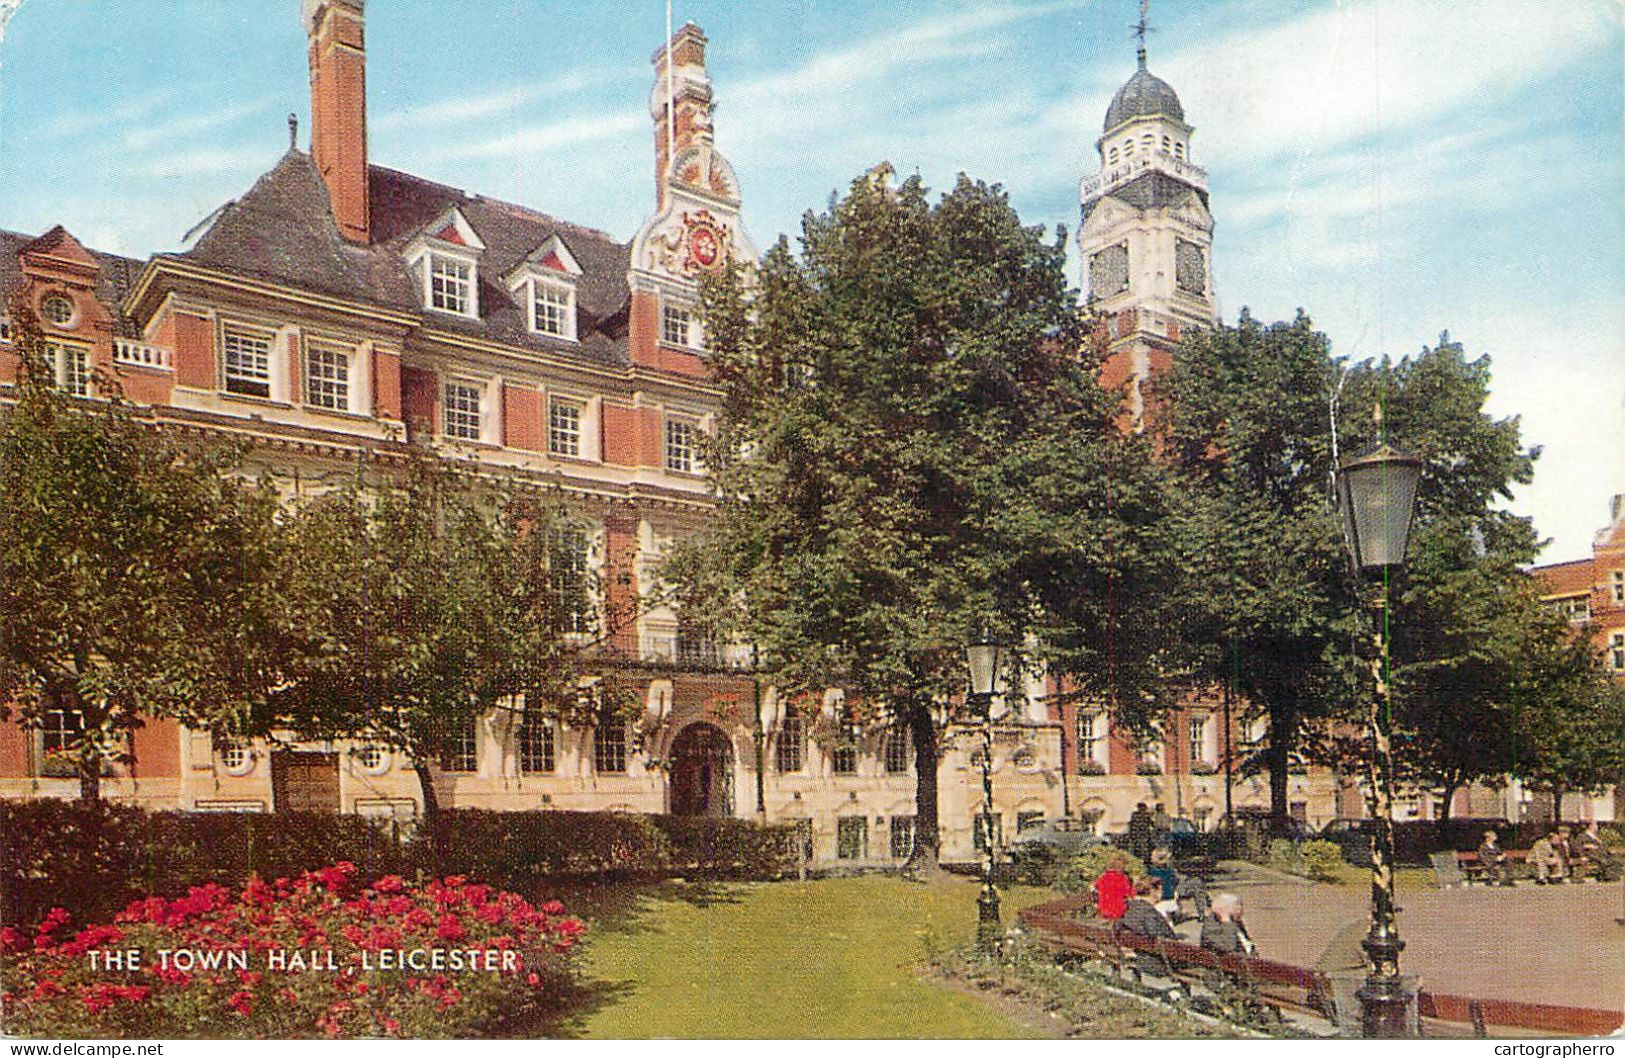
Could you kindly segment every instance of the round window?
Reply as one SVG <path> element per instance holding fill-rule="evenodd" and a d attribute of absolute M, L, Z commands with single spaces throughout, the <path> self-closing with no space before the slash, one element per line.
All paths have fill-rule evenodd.
<path fill-rule="evenodd" d="M 381 747 L 374 745 L 368 745 L 363 747 L 356 752 L 356 759 L 361 768 L 370 774 L 376 775 L 381 774 L 388 769 L 390 760 L 388 751 Z"/>
<path fill-rule="evenodd" d="M 59 327 L 67 327 L 72 323 L 76 315 L 74 303 L 67 297 L 60 295 L 52 295 L 45 298 L 41 304 L 42 315 L 50 323 Z"/>
<path fill-rule="evenodd" d="M 220 761 L 229 775 L 240 776 L 246 774 L 253 768 L 254 756 L 251 750 L 242 746 L 226 746 L 220 750 Z"/>

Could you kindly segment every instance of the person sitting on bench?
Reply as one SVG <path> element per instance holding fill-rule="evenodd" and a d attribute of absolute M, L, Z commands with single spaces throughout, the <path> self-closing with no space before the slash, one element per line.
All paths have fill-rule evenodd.
<path fill-rule="evenodd" d="M 1219 893 L 1212 898 L 1211 914 L 1204 922 L 1200 937 L 1200 946 L 1204 949 L 1224 954 L 1253 955 L 1257 948 L 1248 935 L 1242 920 L 1243 905 L 1240 897 L 1231 893 Z"/>
<path fill-rule="evenodd" d="M 1558 884 L 1562 882 L 1567 872 L 1567 864 L 1550 836 L 1543 836 L 1534 842 L 1529 851 L 1527 861 L 1535 875 L 1536 885 Z"/>
<path fill-rule="evenodd" d="M 1598 831 L 1597 824 L 1594 820 L 1580 834 L 1574 841 L 1574 848 L 1577 859 L 1586 865 L 1590 872 L 1594 873 L 1599 881 L 1612 881 L 1617 879 L 1618 865 L 1613 855 L 1604 844 Z"/>
<path fill-rule="evenodd" d="M 1120 924 L 1125 931 L 1152 938 L 1178 939 L 1177 935 L 1167 918 L 1151 901 L 1159 883 L 1149 878 L 1141 881 L 1136 890 L 1136 895 L 1128 901 Z"/>
<path fill-rule="evenodd" d="M 1512 884 L 1510 877 L 1508 858 L 1497 843 L 1498 836 L 1495 830 L 1486 830 L 1483 836 L 1484 840 L 1477 850 L 1477 861 L 1478 869 L 1486 881 L 1498 879 L 1501 885 L 1508 886 Z"/>

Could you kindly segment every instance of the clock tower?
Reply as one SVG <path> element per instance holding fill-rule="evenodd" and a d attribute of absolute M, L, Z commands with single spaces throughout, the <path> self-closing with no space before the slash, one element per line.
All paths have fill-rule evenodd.
<path fill-rule="evenodd" d="M 1191 160 L 1190 140 L 1193 129 L 1173 88 L 1149 71 L 1144 43 L 1147 28 L 1142 10 L 1137 70 L 1111 100 L 1097 145 L 1100 171 L 1083 179 L 1080 188 L 1082 221 L 1078 236 L 1084 267 L 1087 304 L 1101 316 L 1109 347 L 1102 380 L 1109 388 L 1123 389 L 1136 424 L 1145 412 L 1141 383 L 1168 367 L 1184 328 L 1216 326 L 1219 318 L 1211 268 L 1213 218 L 1209 211 L 1206 173 Z"/>

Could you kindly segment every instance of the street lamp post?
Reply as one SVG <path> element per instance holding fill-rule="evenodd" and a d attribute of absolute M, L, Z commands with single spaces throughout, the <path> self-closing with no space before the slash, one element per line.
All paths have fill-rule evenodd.
<path fill-rule="evenodd" d="M 981 768 L 984 802 L 980 820 L 983 840 L 982 887 L 978 899 L 978 943 L 986 951 L 996 950 L 1002 937 L 1000 902 L 994 882 L 995 860 L 991 766 L 993 743 L 991 708 L 1002 652 L 1000 644 L 985 638 L 966 647 L 967 662 L 970 673 L 969 703 L 981 721 L 982 739 Z"/>
<path fill-rule="evenodd" d="M 1372 843 L 1371 928 L 1362 943 L 1370 964 L 1367 978 L 1356 994 L 1362 1003 L 1362 1034 L 1370 1039 L 1408 1036 L 1410 996 L 1399 973 L 1399 955 L 1404 946 L 1397 929 L 1393 868 L 1391 705 L 1387 581 L 1388 570 L 1402 566 L 1422 461 L 1382 443 L 1373 453 L 1343 462 L 1338 471 L 1338 499 L 1355 573 L 1374 572 L 1382 576 L 1376 599 L 1375 650 L 1371 665 L 1375 686 L 1368 713 L 1370 751 L 1367 763 L 1368 804 L 1375 821 Z"/>

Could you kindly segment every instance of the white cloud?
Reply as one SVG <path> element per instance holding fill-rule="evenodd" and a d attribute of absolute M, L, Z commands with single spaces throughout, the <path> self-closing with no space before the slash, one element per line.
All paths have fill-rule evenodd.
<path fill-rule="evenodd" d="M 470 159 L 494 159 L 537 154 L 544 151 L 617 138 L 648 127 L 649 119 L 642 113 L 619 112 L 586 116 L 498 132 L 478 139 L 445 142 L 414 153 L 419 161 L 440 161 Z"/>
<path fill-rule="evenodd" d="M 256 172 L 264 169 L 268 160 L 262 145 L 200 148 L 164 156 L 138 168 L 142 175 L 162 179 L 242 172 Z"/>
<path fill-rule="evenodd" d="M 176 117 L 155 123 L 144 123 L 125 132 L 121 140 L 123 147 L 132 150 L 140 150 L 157 145 L 169 145 L 179 140 L 209 132 L 235 123 L 246 117 L 261 113 L 271 106 L 272 100 L 264 99 L 232 105 L 207 113 Z"/>
<path fill-rule="evenodd" d="M 1601 5 L 1568 4 L 1558 15 L 1549 0 L 1478 0 L 1469 8 L 1430 0 L 1363 0 L 1322 8 L 1265 29 L 1250 29 L 1179 52 L 1154 65 L 1179 91 L 1201 132 L 1206 156 L 1217 164 L 1232 164 L 1339 146 L 1376 134 L 1424 125 L 1481 101 L 1504 97 L 1617 39 L 1618 16 Z"/>
<path fill-rule="evenodd" d="M 180 96 L 174 89 L 161 89 L 145 93 L 112 106 L 101 106 L 59 114 L 48 121 L 43 130 L 48 139 L 59 139 L 81 136 L 119 126 L 136 124 L 144 121 Z"/>
<path fill-rule="evenodd" d="M 529 81 L 517 83 L 480 94 L 428 103 L 382 114 L 370 120 L 370 129 L 379 132 L 473 122 L 513 113 L 542 100 L 583 92 L 602 85 L 633 79 L 642 75 L 642 71 L 616 70 L 568 71 L 544 82 Z"/>
<path fill-rule="evenodd" d="M 1519 489 L 1510 507 L 1519 514 L 1533 515 L 1538 532 L 1556 541 L 1540 558 L 1543 563 L 1589 557 L 1591 536 L 1607 522 L 1609 496 L 1625 491 L 1625 355 L 1625 304 L 1612 300 L 1583 306 L 1575 311 L 1474 315 L 1464 326 L 1452 328 L 1452 338 L 1462 341 L 1470 354 L 1489 353 L 1493 363 L 1493 389 L 1488 408 L 1496 415 L 1520 415 L 1524 443 L 1543 446 L 1533 484 Z M 1608 350 L 1585 358 L 1583 375 L 1576 375 L 1576 358 Z"/>

